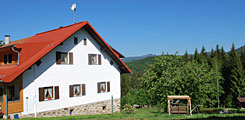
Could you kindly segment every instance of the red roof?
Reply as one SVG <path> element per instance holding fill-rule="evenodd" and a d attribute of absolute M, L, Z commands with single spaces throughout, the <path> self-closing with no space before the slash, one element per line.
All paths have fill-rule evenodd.
<path fill-rule="evenodd" d="M 245 102 L 245 97 L 240 97 L 238 98 L 237 98 L 239 102 Z"/>
<path fill-rule="evenodd" d="M 3 80 L 3 82 L 10 82 L 20 75 L 21 74 L 32 65 L 44 56 L 69 37 L 77 31 L 82 28 L 85 28 L 93 37 L 97 42 L 97 43 L 103 47 L 108 54 L 119 66 L 121 73 L 131 73 L 130 69 L 126 66 L 124 62 L 119 58 L 120 56 L 117 52 L 112 49 L 95 30 L 90 24 L 90 23 L 86 21 L 87 22 L 82 22 L 63 27 L 56 29 L 37 34 L 33 36 L 19 40 L 18 40 L 11 42 L 7 45 L 0 47 L 0 50 L 5 48 L 6 47 L 13 45 L 15 46 L 15 49 L 21 49 L 20 54 L 20 65 L 14 65 L 3 67 L 4 65 L 0 67 L 0 80 Z"/>

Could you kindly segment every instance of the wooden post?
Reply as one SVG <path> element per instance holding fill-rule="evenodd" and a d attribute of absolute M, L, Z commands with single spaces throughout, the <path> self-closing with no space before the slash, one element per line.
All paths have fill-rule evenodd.
<path fill-rule="evenodd" d="M 190 116 L 192 116 L 191 105 L 191 99 L 189 99 L 190 111 Z"/>
<path fill-rule="evenodd" d="M 170 100 L 168 100 L 168 110 L 170 116 Z"/>
<path fill-rule="evenodd" d="M 188 114 L 189 109 L 188 111 L 189 105 L 189 99 L 187 99 L 187 106 L 186 107 L 188 108 L 186 109 L 187 111 L 186 110 L 187 114 Z"/>

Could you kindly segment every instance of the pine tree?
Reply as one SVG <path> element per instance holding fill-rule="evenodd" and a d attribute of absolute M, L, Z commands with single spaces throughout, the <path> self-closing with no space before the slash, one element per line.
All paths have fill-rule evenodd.
<path fill-rule="evenodd" d="M 189 57 L 186 49 L 184 56 L 183 55 L 183 59 L 186 63 L 187 62 L 189 61 Z"/>
<path fill-rule="evenodd" d="M 233 103 L 235 103 L 236 96 L 237 97 L 244 97 L 245 95 L 245 76 L 241 60 L 239 56 L 239 55 L 236 54 L 235 58 L 234 59 L 234 63 L 232 64 L 231 75 L 231 86 L 230 90 L 232 95 L 233 95 Z"/>
<path fill-rule="evenodd" d="M 243 65 L 243 69 L 245 69 L 245 50 L 242 50 L 241 53 L 241 60 Z"/>
<path fill-rule="evenodd" d="M 200 57 L 199 58 L 199 62 L 208 61 L 209 61 L 209 58 L 207 52 L 206 54 L 206 50 L 204 46 L 203 46 L 201 50 Z"/>
<path fill-rule="evenodd" d="M 219 58 L 220 58 L 219 54 L 220 56 L 220 51 L 218 43 L 216 46 L 215 55 L 216 56 Z"/>
<path fill-rule="evenodd" d="M 213 58 L 214 56 L 214 52 L 213 47 L 211 50 L 210 57 Z"/>
<path fill-rule="evenodd" d="M 223 48 L 223 46 L 221 47 L 220 58 L 223 60 L 227 59 L 226 58 L 226 54 Z"/>
<path fill-rule="evenodd" d="M 194 60 L 198 61 L 199 57 L 197 47 L 195 50 L 194 56 Z"/>
<path fill-rule="evenodd" d="M 130 90 L 131 86 L 130 85 L 130 76 L 126 74 L 123 74 L 121 77 L 121 96 L 125 96 Z"/>
<path fill-rule="evenodd" d="M 225 86 L 224 84 L 226 99 L 226 103 L 224 103 L 228 106 L 226 107 L 233 107 L 235 97 L 238 95 L 234 94 L 234 87 L 237 87 L 233 79 L 235 78 L 232 75 L 232 70 L 236 68 L 237 67 L 235 67 L 238 62 L 236 57 L 237 57 L 236 51 L 235 50 L 235 46 L 233 42 L 232 46 L 231 50 L 230 50 L 228 58 L 228 62 L 226 63 L 225 74 L 226 74 L 225 77 L 226 77 L 225 80 Z"/>
<path fill-rule="evenodd" d="M 225 93 L 221 95 L 221 99 L 219 100 L 221 100 L 221 104 L 225 106 L 226 102 L 226 99 L 228 95 L 228 90 L 230 89 L 228 89 L 229 69 L 227 58 L 226 54 L 223 47 L 222 45 L 219 56 L 220 58 L 219 57 L 221 64 L 221 70 L 222 76 L 224 79 L 224 84 L 222 84 L 222 88 L 223 87 L 225 92 L 223 92 Z"/>

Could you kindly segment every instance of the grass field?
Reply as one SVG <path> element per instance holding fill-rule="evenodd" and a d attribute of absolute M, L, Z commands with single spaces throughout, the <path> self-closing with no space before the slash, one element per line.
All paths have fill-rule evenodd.
<path fill-rule="evenodd" d="M 57 117 L 43 118 L 26 118 L 23 120 L 71 120 L 90 119 L 119 119 L 132 120 L 137 119 L 135 120 L 141 119 L 145 120 L 160 119 L 214 119 L 231 120 L 229 119 L 245 120 L 245 114 L 240 113 L 228 114 L 193 114 L 193 116 L 191 116 L 184 114 L 174 114 L 168 115 L 167 113 L 163 113 L 157 112 L 153 110 L 150 110 L 146 108 L 140 108 L 142 109 L 137 109 L 135 113 L 131 114 L 121 113 L 105 114 L 101 115 L 88 115 L 70 116 Z"/>

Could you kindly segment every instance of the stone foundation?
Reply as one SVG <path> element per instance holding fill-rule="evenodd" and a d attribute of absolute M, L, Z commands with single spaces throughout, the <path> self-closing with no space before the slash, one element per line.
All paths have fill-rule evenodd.
<path fill-rule="evenodd" d="M 107 100 L 105 101 L 101 101 L 93 103 L 86 104 L 82 105 L 65 108 L 48 111 L 41 112 L 37 113 L 37 117 L 51 117 L 62 116 L 79 115 L 83 115 L 100 114 L 105 114 L 112 113 L 112 104 L 111 100 Z M 120 99 L 114 99 L 113 106 L 113 112 L 120 112 Z M 34 117 L 34 114 L 23 115 L 19 114 L 18 114 L 20 118 L 30 117 Z M 12 118 L 13 118 L 12 114 L 11 117 Z"/>

